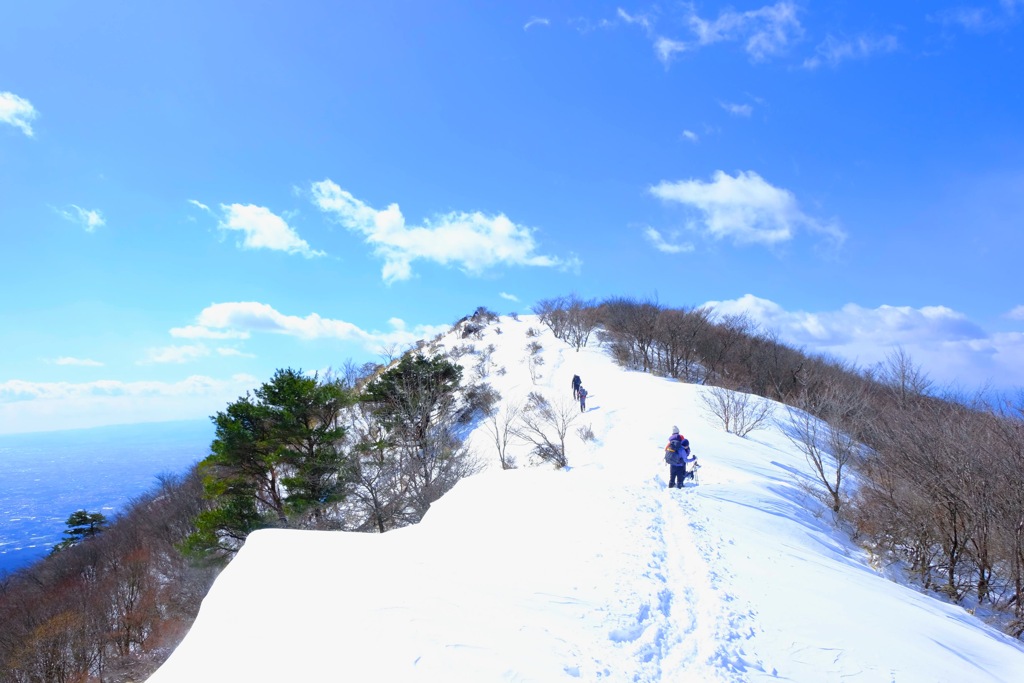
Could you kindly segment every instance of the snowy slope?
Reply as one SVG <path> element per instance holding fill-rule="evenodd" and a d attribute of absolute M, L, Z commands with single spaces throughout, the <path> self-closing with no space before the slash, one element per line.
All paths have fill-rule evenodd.
<path fill-rule="evenodd" d="M 699 387 L 619 369 L 595 343 L 577 353 L 542 330 L 544 364 L 534 385 L 526 362 L 527 328 L 542 329 L 534 318 L 492 324 L 477 347 L 495 344 L 489 381 L 507 401 L 521 401 L 531 389 L 571 400 L 570 379 L 577 372 L 590 393 L 587 411 L 578 422 L 592 426 L 596 441 L 584 442 L 571 432 L 568 470 L 556 471 L 546 466 L 503 471 L 496 467 L 464 481 L 432 507 L 422 524 L 380 535 L 272 530 L 256 532 L 214 584 L 189 635 L 151 681 L 155 683 L 206 681 L 885 681 L 1024 681 L 1024 648 L 962 610 L 883 578 L 801 491 L 808 466 L 776 425 L 742 439 L 726 433 L 703 414 Z M 673 424 L 680 426 L 701 460 L 700 485 L 669 490 L 661 450 Z M 469 439 L 478 455 L 496 466 L 498 452 L 480 427 Z"/>

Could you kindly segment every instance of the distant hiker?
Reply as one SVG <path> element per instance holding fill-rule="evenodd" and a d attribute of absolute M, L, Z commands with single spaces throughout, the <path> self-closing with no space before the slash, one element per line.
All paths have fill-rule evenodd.
<path fill-rule="evenodd" d="M 683 482 L 686 474 L 685 458 L 688 451 L 688 441 L 683 438 L 680 434 L 677 426 L 673 426 L 671 435 L 665 449 L 665 461 L 670 467 L 669 488 L 684 488 Z"/>
<path fill-rule="evenodd" d="M 581 384 L 578 388 L 577 393 L 581 408 L 581 412 L 586 412 L 586 403 L 587 391 Z"/>
<path fill-rule="evenodd" d="M 572 381 L 573 396 L 575 400 L 579 398 L 579 389 L 581 385 L 581 379 L 578 375 L 574 375 Z"/>

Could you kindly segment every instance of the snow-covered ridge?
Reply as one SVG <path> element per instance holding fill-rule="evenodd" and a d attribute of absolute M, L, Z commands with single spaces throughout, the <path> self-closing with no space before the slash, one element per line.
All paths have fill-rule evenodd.
<path fill-rule="evenodd" d="M 536 390 L 555 400 L 571 400 L 570 378 L 578 373 L 589 392 L 588 409 L 576 423 L 591 428 L 596 439 L 586 442 L 570 431 L 565 471 L 543 466 L 501 471 L 492 438 L 481 423 L 467 441 L 490 468 L 460 483 L 433 506 L 421 524 L 381 534 L 269 530 L 255 533 L 213 586 L 188 637 L 150 681 L 643 681 L 1017 681 L 1024 671 L 1024 647 L 962 610 L 881 577 L 799 487 L 810 475 L 805 460 L 776 425 L 739 439 L 705 416 L 699 395 L 706 388 L 622 370 L 594 342 L 578 353 L 556 339 L 533 317 L 490 324 L 478 340 L 451 335 L 437 342 L 447 348 L 471 343 L 480 351 L 494 344 L 485 378 L 509 405 Z M 669 490 L 661 450 L 673 424 L 680 426 L 703 465 L 698 486 Z M 542 363 L 528 363 L 527 344 L 540 343 Z M 460 357 L 471 380 L 481 353 Z"/>

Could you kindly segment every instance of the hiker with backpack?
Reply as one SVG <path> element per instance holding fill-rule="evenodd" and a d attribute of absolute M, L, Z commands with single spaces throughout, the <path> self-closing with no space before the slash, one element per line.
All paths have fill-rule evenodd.
<path fill-rule="evenodd" d="M 577 394 L 580 404 L 581 412 L 586 412 L 586 402 L 587 392 L 585 388 L 581 385 L 577 389 Z"/>
<path fill-rule="evenodd" d="M 572 379 L 572 385 L 574 401 L 579 399 L 579 389 L 581 385 L 581 379 L 578 374 L 575 374 Z"/>
<path fill-rule="evenodd" d="M 665 462 L 669 463 L 669 488 L 683 487 L 683 479 L 686 475 L 686 451 L 683 443 L 690 444 L 679 432 L 679 427 L 672 426 L 672 436 L 669 437 L 669 442 L 665 447 Z"/>
<path fill-rule="evenodd" d="M 697 465 L 697 457 L 690 453 L 690 440 L 679 433 L 679 427 L 673 426 L 669 442 L 665 447 L 665 462 L 669 463 L 669 488 L 684 488 L 683 482 L 691 478 L 696 483 L 697 468 L 701 466 Z"/>

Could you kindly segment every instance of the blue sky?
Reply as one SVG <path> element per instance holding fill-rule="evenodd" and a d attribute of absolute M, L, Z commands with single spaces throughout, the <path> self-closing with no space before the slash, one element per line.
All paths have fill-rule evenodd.
<path fill-rule="evenodd" d="M 670 307 L 714 304 L 721 313 L 746 312 L 792 344 L 869 366 L 900 345 L 941 385 L 1008 388 L 1024 386 L 1024 298 L 1018 274 L 1024 239 L 1024 0 L 957 2 L 797 2 L 677 3 L 265 2 L 48 2 L 6 2 L 0 16 L 0 433 L 208 416 L 285 366 L 317 371 L 374 359 L 438 331 L 479 306 L 525 314 L 536 300 L 560 295 L 648 297 Z"/>

